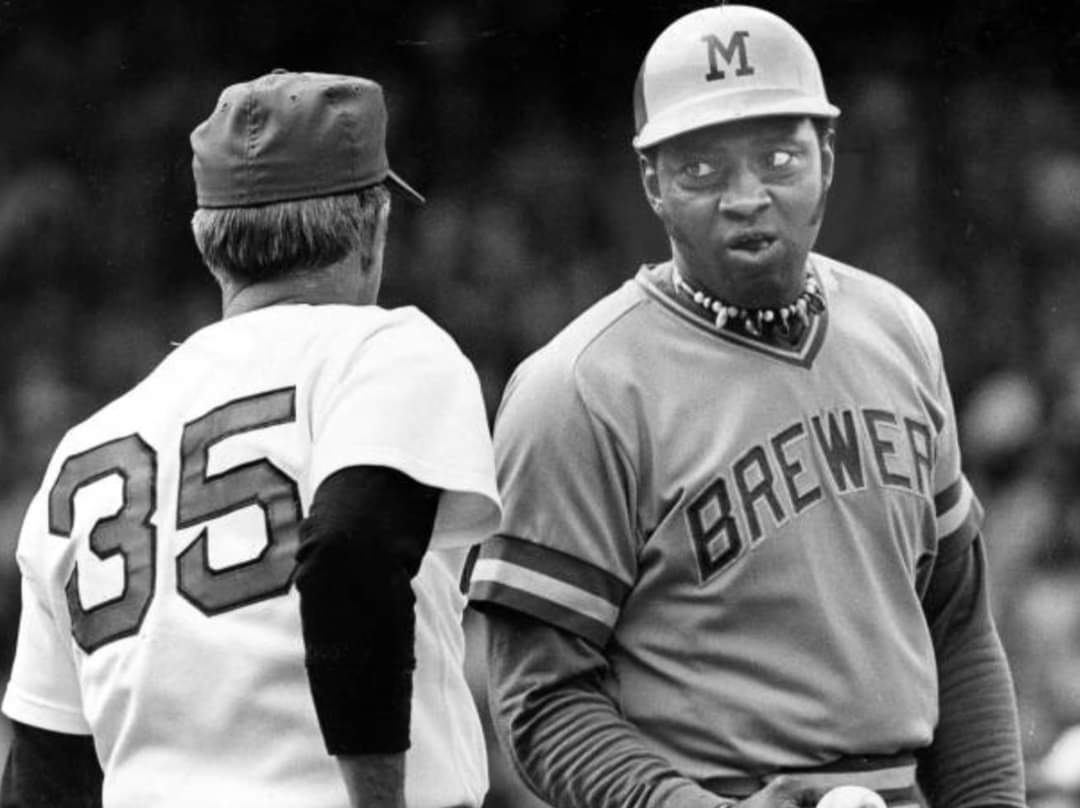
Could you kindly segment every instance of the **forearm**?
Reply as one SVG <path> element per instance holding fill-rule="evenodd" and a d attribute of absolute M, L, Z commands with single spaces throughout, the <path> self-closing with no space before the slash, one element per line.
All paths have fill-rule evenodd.
<path fill-rule="evenodd" d="M 1009 667 L 992 619 L 982 540 L 977 538 L 967 553 L 935 568 L 925 602 L 937 659 L 939 686 L 939 720 L 932 745 L 920 755 L 919 778 L 932 808 L 983 808 L 1025 805 L 1023 772 L 1015 695 Z"/>
<path fill-rule="evenodd" d="M 309 684 L 326 747 L 332 755 L 371 759 L 397 756 L 409 747 L 415 618 L 411 579 L 418 570 L 429 541 L 439 493 L 393 470 L 376 467 L 353 467 L 336 472 L 318 487 L 308 519 L 302 525 L 296 578 Z"/>
<path fill-rule="evenodd" d="M 337 759 L 348 792 L 351 805 L 360 808 L 404 808 L 404 754 L 380 755 L 339 755 Z"/>
<path fill-rule="evenodd" d="M 575 687 L 566 687 L 537 699 L 532 708 L 520 716 L 520 725 L 513 728 L 509 745 L 517 767 L 542 795 L 561 807 L 624 806 L 628 808 L 714 808 L 720 801 L 677 773 L 667 761 L 648 750 L 636 730 L 618 715 L 613 704 L 603 695 Z"/>
<path fill-rule="evenodd" d="M 932 808 L 988 808 L 992 806 L 1024 806 L 1023 776 L 1013 684 L 1000 643 L 994 635 L 952 650 L 947 664 L 940 672 L 940 717 L 933 744 L 920 761 L 920 778 Z"/>
<path fill-rule="evenodd" d="M 544 799 L 560 808 L 715 808 L 724 802 L 676 771 L 668 761 L 651 750 L 636 729 L 621 714 L 599 685 L 606 666 L 602 654 L 583 640 L 542 623 L 502 609 L 488 608 L 486 613 L 491 704 L 503 746 L 522 778 Z"/>

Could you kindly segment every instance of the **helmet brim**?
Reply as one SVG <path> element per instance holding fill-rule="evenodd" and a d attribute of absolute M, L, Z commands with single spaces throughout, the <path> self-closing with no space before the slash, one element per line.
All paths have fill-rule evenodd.
<path fill-rule="evenodd" d="M 683 104 L 668 108 L 645 124 L 632 141 L 634 148 L 640 151 L 685 133 L 715 125 L 755 118 L 777 116 L 803 116 L 833 119 L 840 115 L 839 108 L 825 100 L 785 89 L 772 90 L 756 88 L 743 92 L 719 91 L 714 94 L 697 97 Z"/>

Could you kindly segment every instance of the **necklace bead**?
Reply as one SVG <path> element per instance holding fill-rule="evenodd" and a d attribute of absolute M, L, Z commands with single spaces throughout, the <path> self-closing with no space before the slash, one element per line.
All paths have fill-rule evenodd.
<path fill-rule="evenodd" d="M 761 336 L 767 328 L 774 328 L 785 334 L 789 332 L 794 317 L 805 326 L 809 326 L 811 315 L 823 313 L 826 305 L 817 280 L 809 271 L 805 277 L 803 290 L 793 302 L 784 306 L 753 308 L 737 306 L 723 301 L 691 286 L 673 265 L 672 278 L 675 288 L 687 296 L 697 305 L 713 315 L 715 327 L 719 330 L 733 323 L 740 323 L 743 330 L 754 336 Z"/>

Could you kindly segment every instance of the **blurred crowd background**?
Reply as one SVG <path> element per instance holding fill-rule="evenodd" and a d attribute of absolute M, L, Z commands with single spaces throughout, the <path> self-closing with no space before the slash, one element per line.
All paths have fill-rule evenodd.
<path fill-rule="evenodd" d="M 641 262 L 663 259 L 667 245 L 642 196 L 632 149 L 631 91 L 638 65 L 652 38 L 670 21 L 701 3 L 642 1 L 636 3 L 382 0 L 296 4 L 206 2 L 58 4 L 0 1 L 0 77 L 5 99 L 0 130 L 0 597 L 0 692 L 11 660 L 19 607 L 14 545 L 22 514 L 63 429 L 138 381 L 177 342 L 218 316 L 217 290 L 200 262 L 188 230 L 193 201 L 188 133 L 210 112 L 222 87 L 280 67 L 368 75 L 384 83 L 391 112 L 389 143 L 392 164 L 430 199 L 422 209 L 397 201 L 392 219 L 384 304 L 416 304 L 448 329 L 478 367 L 492 415 L 512 367 L 587 305 L 631 276 Z M 1015 675 L 1034 804 L 1080 805 L 1080 737 L 1054 744 L 1080 722 L 1080 147 L 1080 27 L 1072 1 L 1046 0 L 881 4 L 863 0 L 761 0 L 800 28 L 817 50 L 832 100 L 841 107 L 837 176 L 819 250 L 895 281 L 926 307 L 940 332 L 960 421 L 967 470 L 986 507 L 995 607 Z M 491 808 L 532 806 L 493 747 Z M 474 656 L 469 671 L 483 704 L 483 668 Z M 9 731 L 0 718 L 0 755 Z"/>

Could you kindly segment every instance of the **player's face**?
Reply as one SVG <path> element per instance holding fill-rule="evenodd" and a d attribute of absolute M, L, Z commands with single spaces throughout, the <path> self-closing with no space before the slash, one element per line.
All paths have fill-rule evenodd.
<path fill-rule="evenodd" d="M 802 291 L 806 259 L 819 231 L 833 168 L 832 135 L 820 140 L 812 122 L 807 118 L 773 117 L 729 123 L 691 132 L 658 145 L 653 161 L 642 157 L 643 180 L 649 200 L 664 224 L 672 245 L 673 257 L 681 272 L 730 303 L 752 307 L 786 305 Z"/>

